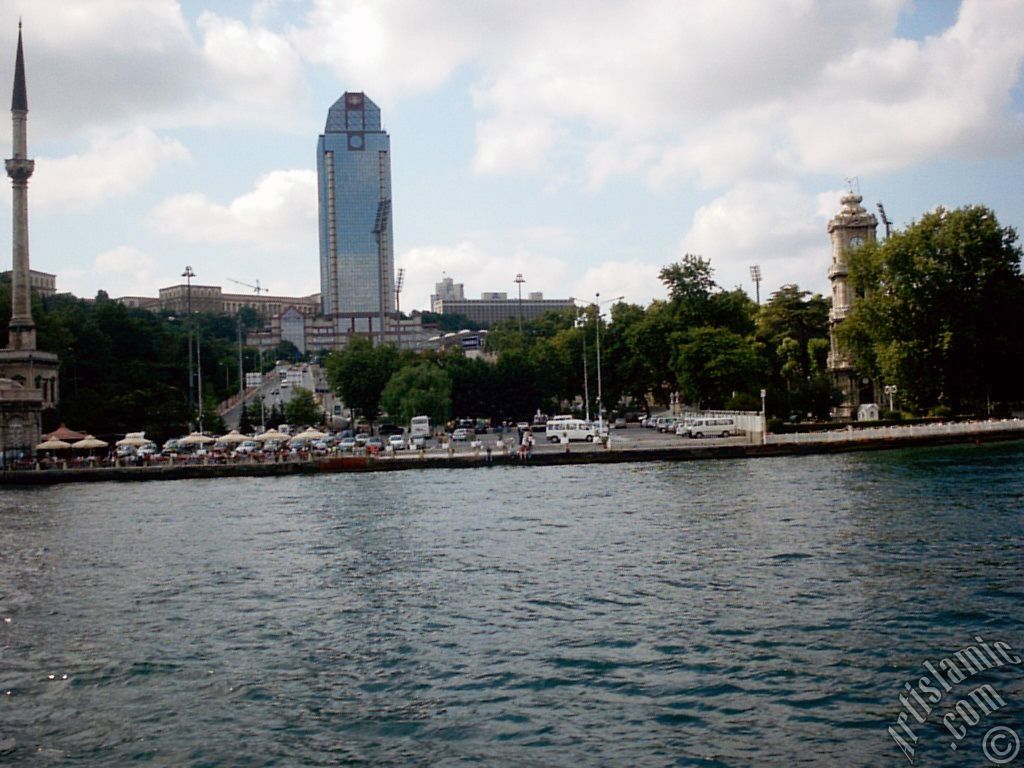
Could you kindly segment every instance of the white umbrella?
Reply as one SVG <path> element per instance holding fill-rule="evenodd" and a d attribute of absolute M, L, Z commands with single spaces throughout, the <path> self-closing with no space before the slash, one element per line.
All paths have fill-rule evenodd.
<path fill-rule="evenodd" d="M 195 432 L 194 432 L 189 435 L 179 440 L 177 445 L 203 445 L 215 442 L 215 438 Z"/>
<path fill-rule="evenodd" d="M 275 441 L 280 442 L 286 442 L 290 440 L 290 436 L 277 430 L 271 430 L 256 436 L 254 440 L 261 442 Z"/>
<path fill-rule="evenodd" d="M 45 451 L 52 450 L 62 450 L 71 448 L 71 444 L 61 440 L 55 439 L 50 439 L 35 446 L 35 450 L 41 450 Z"/>
<path fill-rule="evenodd" d="M 105 441 L 96 438 L 91 435 L 87 435 L 86 437 L 70 445 L 74 449 L 89 449 L 106 448 L 109 444 Z"/>
<path fill-rule="evenodd" d="M 152 440 L 141 436 L 129 436 L 116 442 L 116 446 L 127 446 L 140 447 L 152 443 Z"/>
<path fill-rule="evenodd" d="M 245 435 L 242 435 L 238 430 L 233 430 L 217 439 L 219 442 L 227 444 L 238 444 L 253 439 Z"/>
<path fill-rule="evenodd" d="M 315 440 L 320 439 L 326 436 L 326 433 L 320 431 L 312 428 L 309 428 L 293 437 L 292 440 Z"/>

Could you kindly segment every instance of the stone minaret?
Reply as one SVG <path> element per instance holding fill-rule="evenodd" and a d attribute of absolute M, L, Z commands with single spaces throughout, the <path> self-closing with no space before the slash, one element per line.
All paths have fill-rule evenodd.
<path fill-rule="evenodd" d="M 34 161 L 27 157 L 27 93 L 20 21 L 12 100 L 13 138 L 13 157 L 6 160 L 6 170 L 12 181 L 13 195 L 13 261 L 11 277 L 11 299 L 12 309 L 7 347 L 0 351 L 0 376 L 11 379 L 27 389 L 41 391 L 43 408 L 57 405 L 57 374 L 59 362 L 55 354 L 36 350 L 36 332 L 31 311 L 31 294 L 28 237 L 28 181 L 34 171 Z"/>
<path fill-rule="evenodd" d="M 830 237 L 832 261 L 828 274 L 832 288 L 832 306 L 829 319 L 831 347 L 828 362 L 834 385 L 842 394 L 843 402 L 833 410 L 833 418 L 855 419 L 860 402 L 872 402 L 874 398 L 862 399 L 861 392 L 870 388 L 871 382 L 861 382 L 846 352 L 838 343 L 835 330 L 849 313 L 854 297 L 848 281 L 848 252 L 866 243 L 874 242 L 876 238 L 877 219 L 862 207 L 862 196 L 851 192 L 841 198 L 842 208 L 827 225 Z"/>

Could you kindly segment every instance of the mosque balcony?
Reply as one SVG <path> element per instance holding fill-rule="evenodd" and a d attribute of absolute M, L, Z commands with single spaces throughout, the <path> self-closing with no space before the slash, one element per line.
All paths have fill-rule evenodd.
<path fill-rule="evenodd" d="M 7 173 L 10 178 L 15 181 L 26 181 L 32 174 L 34 170 L 34 160 L 23 158 L 13 158 L 11 159 L 6 159 L 5 164 Z"/>

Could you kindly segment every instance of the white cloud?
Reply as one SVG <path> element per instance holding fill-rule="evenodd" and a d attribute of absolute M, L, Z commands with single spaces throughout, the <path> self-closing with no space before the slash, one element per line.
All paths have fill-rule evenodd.
<path fill-rule="evenodd" d="M 92 208 L 109 200 L 126 197 L 139 189 L 168 165 L 189 160 L 189 152 L 180 142 L 160 137 L 148 129 L 138 128 L 121 135 L 96 138 L 85 153 L 59 158 L 38 157 L 32 183 L 32 206 L 82 210 Z"/>
<path fill-rule="evenodd" d="M 263 251 L 304 256 L 315 266 L 317 249 L 317 184 L 315 172 L 307 170 L 282 170 L 272 172 L 258 179 L 253 190 L 224 204 L 213 201 L 200 192 L 172 197 L 159 204 L 150 214 L 150 224 L 159 231 L 176 237 L 184 242 L 222 244 L 256 248 Z"/>
<path fill-rule="evenodd" d="M 434 89 L 462 67 L 474 72 L 473 98 L 478 113 L 475 170 L 493 173 L 565 173 L 557 165 L 576 167 L 576 177 L 595 187 L 618 174 L 636 174 L 655 186 L 694 176 L 706 185 L 729 185 L 743 178 L 771 178 L 781 172 L 865 173 L 900 167 L 947 155 L 979 152 L 978 146 L 1011 146 L 1022 135 L 1008 104 L 1024 60 L 1024 6 L 1012 0 L 965 0 L 956 24 L 942 35 L 917 42 L 895 38 L 898 19 L 911 0 L 876 0 L 858 5 L 856 13 L 835 12 L 834 5 L 803 0 L 665 3 L 661 0 L 591 1 L 582 15 L 576 2 L 554 0 L 537 6 L 498 2 L 468 4 L 388 1 L 369 4 L 355 0 L 315 0 L 304 29 L 294 33 L 306 57 L 329 65 L 340 78 L 392 100 L 403 94 Z"/>
<path fill-rule="evenodd" d="M 300 96 L 305 96 L 308 90 L 304 82 L 300 57 L 286 38 L 260 26 L 249 27 L 240 21 L 222 17 L 210 12 L 199 15 L 198 25 L 203 33 L 203 57 L 219 95 L 207 109 L 227 119 L 238 121 L 250 115 L 274 113 L 276 121 L 288 121 Z"/>
<path fill-rule="evenodd" d="M 665 298 L 666 290 L 658 275 L 663 265 L 650 264 L 636 260 L 622 261 L 610 260 L 589 268 L 577 282 L 574 295 L 584 302 L 595 301 L 597 292 L 601 294 L 601 303 L 622 295 L 625 302 L 646 305 L 655 298 Z M 607 311 L 607 305 L 602 311 Z"/>
<path fill-rule="evenodd" d="M 178 280 L 172 276 L 164 273 L 153 255 L 133 246 L 121 245 L 96 255 L 91 266 L 87 268 L 62 268 L 59 277 L 60 290 L 69 291 L 79 296 L 90 297 L 95 295 L 98 290 L 105 290 L 110 297 L 132 296 L 155 296 L 154 285 L 169 285 Z"/>
<path fill-rule="evenodd" d="M 497 17 L 514 17 L 513 7 L 502 8 L 500 4 L 412 2 L 385 0 L 369 3 L 358 0 L 313 0 L 303 28 L 292 31 L 291 39 L 308 60 L 328 66 L 341 82 L 354 84 L 350 90 L 364 90 L 379 104 L 386 106 L 402 95 L 430 90 L 440 85 L 461 65 L 472 58 L 490 42 L 486 37 L 487 23 Z"/>
<path fill-rule="evenodd" d="M 785 283 L 798 283 L 802 288 L 819 292 L 826 290 L 829 255 L 827 220 L 839 210 L 840 191 L 813 195 L 803 192 L 795 183 L 743 183 L 697 210 L 691 228 L 681 242 L 679 254 L 693 253 L 711 261 L 716 282 L 727 290 L 740 285 L 753 294 L 749 273 L 749 266 L 760 265 L 763 276 L 762 298 Z"/>
<path fill-rule="evenodd" d="M 299 107 L 308 95 L 299 56 L 285 36 L 262 26 L 203 12 L 197 19 L 198 43 L 177 0 L 35 0 L 18 8 L 6 3 L 0 11 L 0 45 L 4 51 L 13 51 L 19 13 L 24 15 L 26 70 L 34 136 L 44 139 L 117 126 L 144 124 L 156 128 L 262 121 L 264 128 L 280 129 L 293 127 Z M 14 56 L 3 59 L 2 82 L 8 83 Z"/>

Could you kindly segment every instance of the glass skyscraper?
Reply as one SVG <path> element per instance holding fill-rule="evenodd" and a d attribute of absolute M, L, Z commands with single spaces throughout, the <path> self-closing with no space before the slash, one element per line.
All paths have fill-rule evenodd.
<path fill-rule="evenodd" d="M 319 137 L 317 151 L 319 198 L 319 230 L 322 309 L 325 315 L 334 319 L 340 332 L 383 334 L 395 312 L 393 238 L 391 200 L 390 138 L 382 129 L 380 108 L 363 94 L 346 92 L 329 110 L 324 134 Z"/>

